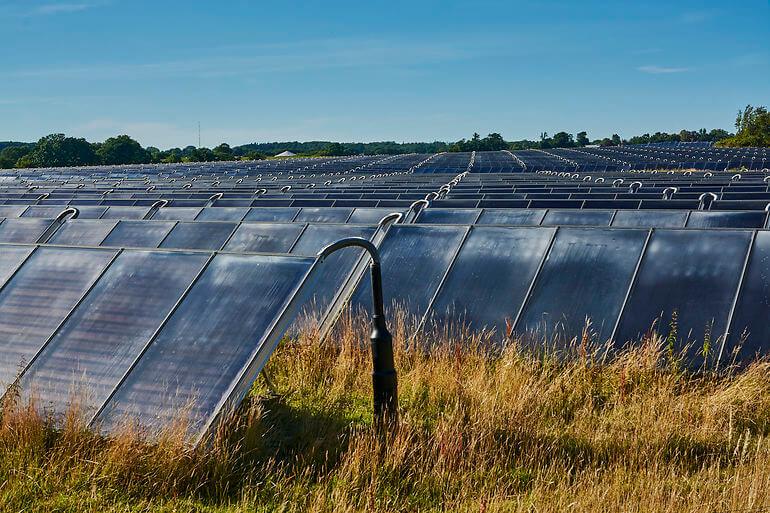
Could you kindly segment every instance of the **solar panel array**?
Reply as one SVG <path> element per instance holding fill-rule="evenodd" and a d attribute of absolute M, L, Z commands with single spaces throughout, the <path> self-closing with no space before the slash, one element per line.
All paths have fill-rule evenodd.
<path fill-rule="evenodd" d="M 41 407 L 60 413 L 76 405 L 93 426 L 108 432 L 129 421 L 154 431 L 185 418 L 192 440 L 200 440 L 242 399 L 270 354 L 303 309 L 313 305 L 328 328 L 343 307 L 366 308 L 371 301 L 364 260 L 356 250 L 345 250 L 319 264 L 314 255 L 328 243 L 350 236 L 368 238 L 381 248 L 386 303 L 406 309 L 422 323 L 463 324 L 473 329 L 494 330 L 490 340 L 502 343 L 513 332 L 535 343 L 544 337 L 565 343 L 582 334 L 588 318 L 596 340 L 613 340 L 617 348 L 652 329 L 667 337 L 676 323 L 677 349 L 686 350 L 691 360 L 725 361 L 737 351 L 745 359 L 768 351 L 770 300 L 769 163 L 765 150 L 650 146 L 300 159 L 251 162 L 17 170 L 0 176 L 0 342 L 4 356 L 0 371 L 3 394 L 15 387 Z M 396 224 L 379 224 L 392 211 L 404 214 Z"/>

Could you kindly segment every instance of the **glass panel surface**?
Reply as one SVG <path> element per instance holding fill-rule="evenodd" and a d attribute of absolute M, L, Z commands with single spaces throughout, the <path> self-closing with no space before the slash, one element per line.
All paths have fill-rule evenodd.
<path fill-rule="evenodd" d="M 527 292 L 555 230 L 554 228 L 526 228 L 482 226 L 472 229 L 461 249 L 432 307 L 432 318 L 441 324 L 461 322 L 473 329 L 496 329 L 498 333 L 505 333 L 506 321 L 513 322 L 526 296 Z"/>
<path fill-rule="evenodd" d="M 22 246 L 0 245 L 0 287 L 2 287 L 13 274 L 23 263 L 35 248 L 28 246 Z"/>
<path fill-rule="evenodd" d="M 158 246 L 173 228 L 176 224 L 172 221 L 120 221 L 101 244 L 102 246 L 125 247 L 150 248 L 157 248 Z"/>
<path fill-rule="evenodd" d="M 525 210 L 509 209 L 484 209 L 476 223 L 477 224 L 496 224 L 507 225 L 530 226 L 535 226 L 539 225 L 546 213 L 546 209 L 529 209 Z"/>
<path fill-rule="evenodd" d="M 34 218 L 56 218 L 61 212 L 67 208 L 66 206 L 42 206 L 30 205 L 23 213 L 20 217 L 27 218 L 27 217 Z"/>
<path fill-rule="evenodd" d="M 7 218 L 16 218 L 21 216 L 22 214 L 28 207 L 23 205 L 17 206 L 0 206 L 0 217 Z"/>
<path fill-rule="evenodd" d="M 0 386 L 6 387 L 13 382 L 19 370 L 28 363 L 102 272 L 114 255 L 115 251 L 87 249 L 53 248 L 38 248 L 0 292 L 0 353 L 3 357 L 0 361 Z"/>
<path fill-rule="evenodd" d="M 208 208 L 204 208 L 196 218 L 197 221 L 233 221 L 238 222 L 242 220 L 249 210 L 249 207 L 210 207 Z"/>
<path fill-rule="evenodd" d="M 687 211 L 644 210 L 618 210 L 612 223 L 612 227 L 643 228 L 682 228 L 687 218 Z"/>
<path fill-rule="evenodd" d="M 108 430 L 127 422 L 140 422 L 141 426 L 152 431 L 183 420 L 188 423 L 190 435 L 199 432 L 213 415 L 230 387 L 258 349 L 270 326 L 312 264 L 313 259 L 296 257 L 221 254 L 216 256 L 192 288 L 188 295 L 129 374 L 98 419 L 104 429 Z"/>
<path fill-rule="evenodd" d="M 679 344 L 676 349 L 682 349 L 685 342 L 693 342 L 687 356 L 694 359 L 702 349 L 706 332 L 710 331 L 713 345 L 725 331 L 728 314 L 734 299 L 750 241 L 751 232 L 729 231 L 661 230 L 653 233 L 631 294 L 621 320 L 616 338 L 617 342 L 636 341 L 656 323 L 656 331 L 667 337 L 671 330 L 673 311 L 677 312 L 676 333 Z"/>
<path fill-rule="evenodd" d="M 390 227 L 387 235 L 380 248 L 382 266 L 384 303 L 387 308 L 391 308 L 394 304 L 407 310 L 411 315 L 422 317 L 467 230 L 464 226 L 437 226 L 395 225 Z M 369 312 L 371 308 L 371 285 L 368 270 L 353 296 L 351 303 L 355 310 L 362 308 Z"/>
<path fill-rule="evenodd" d="M 770 352 L 770 299 L 770 232 L 758 230 L 740 293 L 737 301 L 730 331 L 723 353 L 722 360 L 728 362 L 732 361 L 734 352 L 738 352 L 739 360 L 749 360 L 758 355 L 765 356 Z"/>
<path fill-rule="evenodd" d="M 303 307 L 306 311 L 323 312 L 343 284 L 361 253 L 361 249 L 347 248 L 338 251 L 329 256 L 318 268 L 313 283 L 314 290 L 307 292 L 308 298 Z M 375 227 L 348 225 L 318 224 L 320 225 L 309 225 L 290 253 L 299 255 L 314 256 L 322 249 L 328 245 L 343 238 L 352 237 L 359 237 L 369 240 L 375 232 Z"/>
<path fill-rule="evenodd" d="M 65 221 L 48 241 L 48 243 L 53 244 L 79 246 L 98 246 L 116 225 L 118 221 L 87 220 L 73 219 Z"/>
<path fill-rule="evenodd" d="M 153 220 L 170 220 L 172 221 L 193 220 L 198 216 L 202 209 L 195 207 L 162 207 L 152 217 Z"/>
<path fill-rule="evenodd" d="M 761 228 L 764 226 L 766 214 L 764 211 L 749 211 L 745 212 L 737 211 L 692 211 L 687 222 L 687 227 L 706 228 Z"/>
<path fill-rule="evenodd" d="M 167 248 L 188 249 L 195 249 L 218 250 L 224 245 L 237 225 L 236 223 L 218 222 L 180 222 L 175 226 L 171 232 L 162 243 L 161 247 Z"/>
<path fill-rule="evenodd" d="M 35 243 L 47 228 L 53 223 L 53 219 L 41 219 L 33 218 L 29 219 L 20 218 L 16 219 L 5 219 L 0 225 L 0 242 L 15 243 Z"/>
<path fill-rule="evenodd" d="M 352 212 L 352 209 L 348 208 L 320 207 L 304 207 L 300 212 L 295 219 L 295 222 L 301 222 L 316 223 L 320 222 L 335 223 L 345 223 Z"/>
<path fill-rule="evenodd" d="M 110 206 L 104 214 L 103 213 L 102 219 L 143 219 L 145 215 L 149 212 L 149 207 L 136 207 Z"/>
<path fill-rule="evenodd" d="M 228 242 L 225 248 L 226 251 L 245 252 L 288 253 L 304 228 L 304 224 L 298 223 L 242 223 Z"/>
<path fill-rule="evenodd" d="M 480 212 L 478 209 L 453 209 L 431 208 L 421 210 L 417 219 L 417 223 L 428 224 L 473 224 L 478 217 Z"/>
<path fill-rule="evenodd" d="M 561 225 L 566 226 L 608 226 L 612 217 L 613 211 L 591 210 L 549 210 L 545 216 L 541 224 L 545 226 L 557 226 Z"/>
<path fill-rule="evenodd" d="M 208 259 L 208 255 L 197 254 L 126 251 L 119 256 L 48 344 L 21 379 L 21 391 L 35 397 L 39 406 L 58 414 L 66 413 L 72 401 L 76 400 L 81 413 L 89 417 L 102 405 L 127 370 Z"/>
<path fill-rule="evenodd" d="M 396 212 L 400 212 L 400 210 L 396 208 L 391 209 L 385 208 L 355 208 L 347 222 L 349 223 L 368 224 L 378 224 L 382 218 L 391 213 Z"/>
<path fill-rule="evenodd" d="M 549 337 L 555 334 L 570 339 L 581 334 L 587 319 L 591 321 L 591 328 L 597 340 L 602 341 L 609 337 L 618 317 L 648 232 L 641 230 L 615 230 L 596 228 L 561 228 L 557 234 L 521 316 L 515 328 L 520 332 L 535 331 Z"/>
<path fill-rule="evenodd" d="M 300 209 L 292 207 L 253 207 L 245 217 L 243 221 L 268 222 L 291 222 L 296 216 Z"/>

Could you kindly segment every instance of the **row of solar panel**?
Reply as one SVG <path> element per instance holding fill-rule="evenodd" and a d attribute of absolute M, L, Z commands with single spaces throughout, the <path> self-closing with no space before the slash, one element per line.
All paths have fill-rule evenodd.
<path fill-rule="evenodd" d="M 176 221 L 96 220 L 83 219 L 67 220 L 53 232 L 47 240 L 40 239 L 54 223 L 53 219 L 6 219 L 0 223 L 0 243 L 31 243 L 44 242 L 51 244 L 73 246 L 131 248 L 158 248 L 239 252 L 288 253 L 305 246 L 304 240 L 328 233 L 344 237 L 361 230 L 362 224 L 308 223 L 299 222 L 271 223 L 197 221 L 193 222 Z"/>
<path fill-rule="evenodd" d="M 537 333 L 538 341 L 554 334 L 565 340 L 580 336 L 588 318 L 597 340 L 615 340 L 617 347 L 628 341 L 638 341 L 650 328 L 668 336 L 672 321 L 676 323 L 677 351 L 692 343 L 688 355 L 693 362 L 705 345 L 712 360 L 742 348 L 744 358 L 768 350 L 770 302 L 770 232 L 765 231 L 590 228 L 394 225 L 381 247 L 386 303 L 401 306 L 423 320 L 457 327 L 459 321 L 475 329 L 493 328 L 500 338 L 511 326 L 516 333 Z M 351 302 L 355 308 L 369 307 L 369 283 L 361 283 Z"/>
<path fill-rule="evenodd" d="M 281 248 L 292 255 L 257 255 L 180 251 L 86 248 L 0 244 L 0 350 L 4 356 L 0 366 L 0 394 L 5 394 L 15 384 L 26 399 L 33 400 L 37 407 L 60 415 L 76 407 L 78 413 L 110 433 L 129 421 L 138 421 L 142 428 L 160 429 L 182 419 L 189 423 L 190 436 L 201 437 L 226 403 L 237 404 L 282 334 L 304 309 L 325 310 L 359 256 L 353 251 L 339 252 L 317 266 L 311 280 L 300 288 L 316 259 L 299 255 L 313 255 L 330 243 L 343 237 L 373 237 L 375 227 L 351 225 L 287 225 L 282 226 L 303 235 Z M 287 309 L 290 300 L 295 308 Z"/>

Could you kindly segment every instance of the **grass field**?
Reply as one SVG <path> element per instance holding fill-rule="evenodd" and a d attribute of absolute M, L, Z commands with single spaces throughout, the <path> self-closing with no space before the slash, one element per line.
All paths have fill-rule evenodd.
<path fill-rule="evenodd" d="M 383 442 L 371 430 L 369 356 L 364 329 L 348 321 L 334 345 L 319 345 L 312 329 L 277 351 L 267 366 L 277 395 L 259 385 L 249 406 L 209 448 L 187 449 L 173 430 L 151 445 L 129 431 L 111 440 L 103 440 L 83 429 L 74 414 L 69 415 L 63 428 L 55 430 L 29 406 L 8 399 L 3 407 L 0 431 L 0 511 L 74 511 L 78 512 L 189 511 L 233 512 L 248 511 L 590 511 L 745 512 L 770 510 L 770 367 L 761 361 L 746 369 L 688 375 L 666 361 L 663 341 L 650 340 L 606 363 L 596 363 L 590 350 L 576 340 L 577 357 L 567 360 L 549 356 L 533 358 L 511 346 L 499 354 L 488 354 L 472 336 L 450 339 L 438 332 L 424 337 L 435 346 L 430 353 L 404 350 L 403 322 L 395 328 L 402 422 L 398 433 Z"/>

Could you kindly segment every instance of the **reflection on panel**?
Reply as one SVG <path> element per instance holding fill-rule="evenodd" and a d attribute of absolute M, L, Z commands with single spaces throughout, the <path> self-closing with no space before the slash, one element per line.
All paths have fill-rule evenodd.
<path fill-rule="evenodd" d="M 335 252 L 322 263 L 313 282 L 313 290 L 304 291 L 308 296 L 304 303 L 305 310 L 320 313 L 324 311 L 351 271 L 354 264 L 360 255 L 362 250 L 355 248 L 347 248 Z M 359 237 L 369 240 L 373 235 L 375 231 L 374 227 L 355 225 L 318 224 L 308 226 L 291 251 L 292 254 L 308 256 L 314 256 L 322 249 L 328 245 L 341 239 L 351 237 Z"/>
<path fill-rule="evenodd" d="M 528 209 L 524 210 L 510 209 L 484 209 L 476 223 L 477 224 L 495 224 L 519 226 L 536 226 L 540 224 L 547 210 L 543 209 Z"/>
<path fill-rule="evenodd" d="M 134 207 L 130 206 L 126 207 L 120 206 L 110 206 L 100 219 L 143 219 L 149 211 L 149 207 Z"/>
<path fill-rule="evenodd" d="M 642 230 L 630 230 L 578 228 L 562 228 L 557 232 L 553 245 L 539 274 L 529 299 L 515 328 L 518 332 L 535 331 L 542 335 L 562 334 L 567 340 L 580 335 L 588 318 L 591 323 L 591 329 L 597 341 L 602 341 L 611 336 L 648 233 Z"/>
<path fill-rule="evenodd" d="M 646 210 L 618 210 L 612 222 L 612 227 L 643 228 L 682 228 L 687 218 L 687 211 Z"/>
<path fill-rule="evenodd" d="M 733 302 L 751 238 L 751 232 L 729 231 L 660 230 L 653 233 L 620 323 L 616 339 L 620 343 L 637 340 L 656 323 L 656 330 L 664 336 L 676 334 L 680 350 L 688 342 L 693 342 L 687 356 L 692 359 L 703 350 L 705 344 L 710 351 L 714 350 L 718 339 L 724 334 L 729 311 Z M 707 340 L 706 333 L 710 333 L 711 342 Z"/>
<path fill-rule="evenodd" d="M 157 248 L 158 246 L 173 228 L 175 224 L 173 221 L 120 221 L 101 244 L 102 246 L 125 247 L 148 248 Z"/>
<path fill-rule="evenodd" d="M 770 348 L 770 294 L 770 231 L 758 231 L 743 281 L 740 294 L 737 301 L 729 335 L 722 353 L 722 360 L 729 362 L 733 360 L 734 352 L 738 354 L 741 360 L 751 359 L 758 354 L 767 355 Z"/>
<path fill-rule="evenodd" d="M 209 265 L 107 405 L 98 420 L 107 431 L 126 422 L 139 422 L 144 428 L 157 429 L 183 420 L 189 423 L 189 434 L 198 434 L 215 413 L 217 408 L 238 376 L 247 366 L 258 349 L 268 329 L 314 261 L 308 258 L 253 255 L 249 256 L 219 254 Z"/>
<path fill-rule="evenodd" d="M 384 301 L 387 308 L 396 305 L 404 308 L 412 315 L 420 317 L 424 314 L 467 230 L 467 227 L 447 226 L 392 225 L 380 249 L 382 264 Z M 371 287 L 367 273 L 354 294 L 351 303 L 354 309 L 364 308 L 369 312 L 371 303 Z"/>
<path fill-rule="evenodd" d="M 22 246 L 2 245 L 0 248 L 0 289 L 16 271 L 33 251 L 35 247 L 27 246 Z"/>
<path fill-rule="evenodd" d="M 287 253 L 300 235 L 304 227 L 302 223 L 242 223 L 225 247 L 225 251 L 244 252 Z"/>
<path fill-rule="evenodd" d="M 299 213 L 295 219 L 295 222 L 318 223 L 345 223 L 352 212 L 352 209 L 348 208 L 332 207 L 320 207 L 316 208 L 308 207 L 304 207 Z"/>
<path fill-rule="evenodd" d="M 0 242 L 11 243 L 35 243 L 47 228 L 53 223 L 53 219 L 42 219 L 32 218 L 30 219 L 21 218 L 17 219 L 5 219 L 0 225 Z"/>
<path fill-rule="evenodd" d="M 416 222 L 423 224 L 473 224 L 481 212 L 477 209 L 456 209 L 434 208 L 427 208 L 420 211 L 419 215 Z"/>
<path fill-rule="evenodd" d="M 238 224 L 235 223 L 221 222 L 179 222 L 161 244 L 163 248 L 220 250 Z"/>
<path fill-rule="evenodd" d="M 382 218 L 393 212 L 399 212 L 399 209 L 393 208 L 394 209 L 382 208 L 355 208 L 347 222 L 349 223 L 368 224 L 378 224 Z"/>
<path fill-rule="evenodd" d="M 59 414 L 66 413 L 73 400 L 77 401 L 79 412 L 89 417 L 93 415 L 115 386 L 186 289 L 203 266 L 209 255 L 199 254 L 126 251 L 118 257 L 56 334 L 22 377 L 20 390 L 36 398 L 36 405 Z"/>
<path fill-rule="evenodd" d="M 204 208 L 196 218 L 197 221 L 234 221 L 239 223 L 249 211 L 249 207 L 211 207 L 209 208 Z"/>
<path fill-rule="evenodd" d="M 66 221 L 54 234 L 47 242 L 51 244 L 82 246 L 98 246 L 116 225 L 118 221 L 85 220 L 76 219 L 71 219 Z"/>
<path fill-rule="evenodd" d="M 505 334 L 507 322 L 512 323 L 523 303 L 530 285 L 554 233 L 555 228 L 517 228 L 480 226 L 472 229 L 461 249 L 432 307 L 433 319 L 445 325 L 450 322 L 461 322 L 473 329 L 496 329 L 498 334 Z"/>
<path fill-rule="evenodd" d="M 687 227 L 704 228 L 762 228 L 765 223 L 766 213 L 761 211 L 748 212 L 732 211 L 692 211 L 687 223 Z"/>
<path fill-rule="evenodd" d="M 0 361 L 0 386 L 7 387 L 15 378 L 19 370 L 28 363 L 102 272 L 116 253 L 105 250 L 55 248 L 41 248 L 34 252 L 0 292 L 0 353 L 3 357 Z"/>
<path fill-rule="evenodd" d="M 153 220 L 163 220 L 176 221 L 193 220 L 198 216 L 202 209 L 198 207 L 162 207 L 152 217 Z"/>
<path fill-rule="evenodd" d="M 566 226 L 608 226 L 612 218 L 613 211 L 593 210 L 552 210 L 548 211 L 541 224 L 545 226 L 557 226 L 561 225 Z"/>
<path fill-rule="evenodd" d="M 245 217 L 243 221 L 266 222 L 291 222 L 297 215 L 300 209 L 293 207 L 253 207 Z"/>

